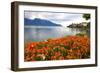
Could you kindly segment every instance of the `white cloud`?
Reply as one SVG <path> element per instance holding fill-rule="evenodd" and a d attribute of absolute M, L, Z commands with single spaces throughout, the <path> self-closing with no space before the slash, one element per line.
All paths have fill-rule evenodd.
<path fill-rule="evenodd" d="M 38 18 L 45 19 L 49 20 L 58 24 L 60 24 L 64 26 L 67 26 L 72 23 L 78 23 L 83 22 L 86 20 L 82 18 L 82 14 L 68 13 L 61 13 L 49 12 L 45 12 L 31 11 L 25 11 L 24 16 L 25 14 L 25 18 L 31 19 Z"/>

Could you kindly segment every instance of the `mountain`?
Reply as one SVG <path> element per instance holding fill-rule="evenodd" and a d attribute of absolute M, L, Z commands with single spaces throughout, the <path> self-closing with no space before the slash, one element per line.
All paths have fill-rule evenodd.
<path fill-rule="evenodd" d="M 60 26 L 62 25 L 58 24 L 52 22 L 48 20 L 37 18 L 36 18 L 32 20 L 33 19 L 24 18 L 24 25 L 28 25 L 37 26 Z"/>

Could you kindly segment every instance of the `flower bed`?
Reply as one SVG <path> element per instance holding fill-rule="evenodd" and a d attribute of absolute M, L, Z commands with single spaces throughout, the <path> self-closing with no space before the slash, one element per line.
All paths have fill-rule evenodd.
<path fill-rule="evenodd" d="M 85 36 L 66 36 L 68 37 L 64 37 L 55 39 L 49 39 L 45 41 L 37 42 L 33 42 L 27 45 L 25 48 L 24 60 L 27 61 L 40 61 L 55 60 L 61 60 L 76 59 L 83 59 L 90 58 L 90 42 L 89 37 Z"/>

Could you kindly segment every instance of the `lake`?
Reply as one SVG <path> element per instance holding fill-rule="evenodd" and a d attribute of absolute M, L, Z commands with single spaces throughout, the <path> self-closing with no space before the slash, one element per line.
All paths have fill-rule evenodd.
<path fill-rule="evenodd" d="M 31 42 L 37 41 L 41 41 L 53 38 L 58 38 L 71 35 L 76 35 L 76 34 L 81 32 L 82 33 L 87 33 L 87 31 L 83 29 L 75 28 L 61 27 L 49 27 L 43 26 L 45 27 L 30 26 L 25 26 L 24 29 L 24 38 L 25 44 Z"/>

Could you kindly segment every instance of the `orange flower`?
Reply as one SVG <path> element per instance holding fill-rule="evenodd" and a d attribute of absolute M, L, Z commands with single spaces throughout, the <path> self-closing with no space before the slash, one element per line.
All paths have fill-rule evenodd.
<path fill-rule="evenodd" d="M 41 57 L 44 59 L 42 60 L 57 60 L 72 59 L 80 59 L 87 58 L 91 55 L 89 54 L 90 52 L 90 41 L 89 37 L 85 36 L 86 37 L 82 36 L 69 36 L 65 37 L 53 39 L 50 39 L 46 41 L 37 42 L 33 42 L 29 44 L 28 43 L 25 47 L 25 53 L 24 58 L 25 56 L 25 61 L 33 61 L 31 60 L 35 61 L 33 59 L 37 58 L 38 57 L 36 56 Z M 44 58 L 45 57 L 45 59 Z"/>
<path fill-rule="evenodd" d="M 36 51 L 36 49 L 34 49 L 33 48 L 32 53 L 35 53 Z"/>

